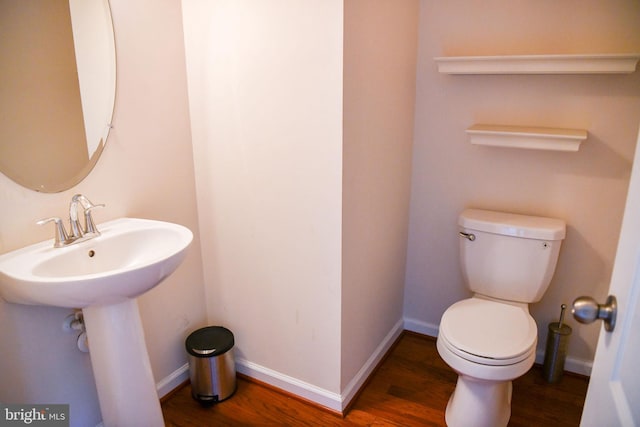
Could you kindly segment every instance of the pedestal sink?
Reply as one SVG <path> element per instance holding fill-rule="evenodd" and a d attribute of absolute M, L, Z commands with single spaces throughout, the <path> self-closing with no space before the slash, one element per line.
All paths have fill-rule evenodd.
<path fill-rule="evenodd" d="M 136 297 L 153 288 L 172 273 L 183 260 L 193 237 L 191 231 L 181 225 L 144 219 L 122 218 L 99 225 L 101 235 L 90 240 L 60 248 L 54 248 L 52 240 L 32 245 L 0 256 L 0 296 L 10 303 L 77 308 L 82 309 L 89 342 L 91 358 L 104 426 L 164 426 L 163 419 L 147 352 Z"/>

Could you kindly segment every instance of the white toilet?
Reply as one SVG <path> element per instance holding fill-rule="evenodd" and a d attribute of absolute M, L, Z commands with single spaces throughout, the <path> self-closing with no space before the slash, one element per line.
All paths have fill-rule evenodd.
<path fill-rule="evenodd" d="M 456 387 L 447 405 L 445 417 L 448 427 L 498 427 L 507 426 L 511 413 L 512 380 L 524 375 L 534 364 L 537 339 L 537 325 L 529 313 L 528 304 L 539 301 L 546 290 L 554 273 L 561 243 L 565 236 L 566 226 L 563 220 L 474 209 L 466 209 L 459 217 L 461 271 L 474 297 L 456 303 L 447 309 L 441 318 L 437 347 L 440 356 L 458 375 Z"/>

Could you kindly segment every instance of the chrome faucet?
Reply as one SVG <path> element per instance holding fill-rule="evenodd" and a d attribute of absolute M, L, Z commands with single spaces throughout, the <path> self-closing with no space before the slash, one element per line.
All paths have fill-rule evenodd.
<path fill-rule="evenodd" d="M 92 218 L 92 210 L 99 207 L 104 207 L 104 204 L 95 205 L 87 198 L 81 194 L 77 194 L 72 197 L 69 209 L 69 215 L 71 238 L 79 239 L 87 235 L 87 238 L 94 237 L 101 234 L 96 228 Z M 82 206 L 84 211 L 85 227 L 82 228 L 78 219 L 78 203 Z"/>
<path fill-rule="evenodd" d="M 92 209 L 106 206 L 103 204 L 94 204 L 82 194 L 77 194 L 72 197 L 69 208 L 69 218 L 70 228 L 69 233 L 67 233 L 60 217 L 53 217 L 42 219 L 36 223 L 40 225 L 50 222 L 54 222 L 56 227 L 56 232 L 55 236 L 54 247 L 63 247 L 99 236 L 100 234 L 95 225 L 92 216 Z M 78 205 L 82 205 L 85 224 L 83 228 L 78 218 Z"/>

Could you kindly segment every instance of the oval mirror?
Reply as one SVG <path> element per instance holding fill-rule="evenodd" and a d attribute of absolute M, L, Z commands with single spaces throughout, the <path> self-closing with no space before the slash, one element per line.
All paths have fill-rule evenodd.
<path fill-rule="evenodd" d="M 114 34 L 108 0 L 0 0 L 0 152 L 0 170 L 15 182 L 33 190 L 43 192 L 59 192 L 70 188 L 83 180 L 96 163 L 106 143 L 114 108 L 116 73 Z"/>

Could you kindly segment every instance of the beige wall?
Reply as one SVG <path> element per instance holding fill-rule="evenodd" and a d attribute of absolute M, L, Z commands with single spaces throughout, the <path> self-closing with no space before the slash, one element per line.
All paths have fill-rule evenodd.
<path fill-rule="evenodd" d="M 67 216 L 69 199 L 76 192 L 81 192 L 97 203 L 105 203 L 107 207 L 94 214 L 97 223 L 123 216 L 140 217 L 171 221 L 185 225 L 194 231 L 195 241 L 185 262 L 174 275 L 139 300 L 147 344 L 156 381 L 164 379 L 177 371 L 187 362 L 183 341 L 190 331 L 205 324 L 203 281 L 199 246 L 192 153 L 191 149 L 180 2 L 164 2 L 111 0 L 117 45 L 118 82 L 113 130 L 100 162 L 87 178 L 76 187 L 58 194 L 43 194 L 24 189 L 0 174 L 0 253 L 6 252 L 53 236 L 53 228 L 35 226 L 35 220 L 52 215 Z M 7 403 L 71 403 L 71 426 L 95 426 L 100 419 L 88 354 L 80 353 L 76 346 L 76 335 L 62 332 L 62 320 L 71 312 L 64 309 L 22 306 L 0 302 L 0 401 Z"/>
<path fill-rule="evenodd" d="M 640 71 L 627 75 L 543 76 L 451 76 L 437 73 L 433 57 L 448 55 L 556 53 L 615 53 L 640 51 L 640 3 L 633 1 L 577 1 L 529 3 L 492 0 L 483 3 L 421 1 L 410 230 L 405 298 L 405 316 L 409 328 L 432 334 L 436 332 L 440 317 L 450 304 L 469 295 L 458 269 L 456 223 L 458 213 L 467 206 L 559 217 L 567 221 L 568 229 L 555 276 L 543 300 L 530 308 L 539 325 L 539 350 L 545 345 L 547 322 L 556 321 L 561 303 L 569 304 L 580 295 L 591 295 L 600 300 L 605 300 L 613 263 L 640 118 Z M 560 153 L 474 146 L 469 144 L 464 130 L 475 123 L 529 125 L 586 129 L 590 136 L 577 153 Z M 594 353 L 599 327 L 578 325 L 570 318 L 574 332 L 570 342 L 568 368 L 587 372 Z"/>
<path fill-rule="evenodd" d="M 402 312 L 411 168 L 417 39 L 418 2 L 389 0 L 372 2 L 368 0 L 345 0 L 344 5 L 344 109 L 342 211 L 342 286 L 341 367 L 342 389 L 348 392 L 359 371 L 385 339 L 386 335 L 402 328 Z"/>
<path fill-rule="evenodd" d="M 340 388 L 340 326 L 342 67 L 342 1 L 209 1 L 183 0 L 194 153 L 209 321 L 228 326 L 236 335 L 237 370 L 267 381 L 291 381 L 300 385 L 299 394 L 308 391 L 335 399 Z"/>
<path fill-rule="evenodd" d="M 266 2 L 183 1 L 193 136 L 209 317 L 211 321 L 228 325 L 237 336 L 238 370 L 340 411 L 366 378 L 366 373 L 402 329 L 402 302 L 406 248 L 417 34 L 417 2 L 370 2 L 358 1 Z"/>

